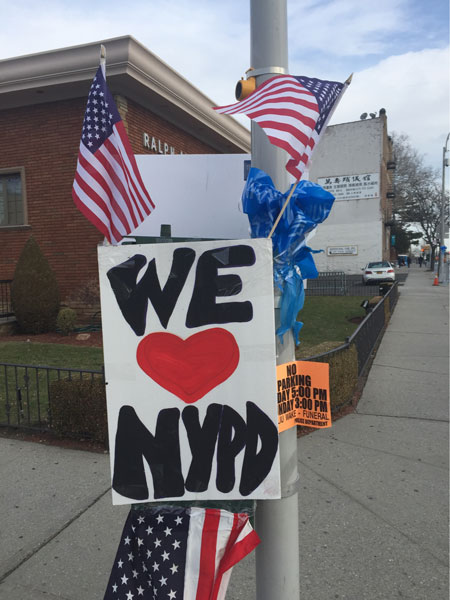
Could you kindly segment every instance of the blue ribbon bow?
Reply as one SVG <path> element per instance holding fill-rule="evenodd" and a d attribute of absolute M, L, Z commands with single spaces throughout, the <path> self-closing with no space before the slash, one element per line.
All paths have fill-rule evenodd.
<path fill-rule="evenodd" d="M 318 273 L 312 255 L 323 250 L 314 251 L 305 244 L 306 235 L 314 229 L 329 216 L 335 197 L 318 185 L 304 179 L 297 184 L 290 201 L 273 234 L 274 278 L 275 285 L 281 290 L 280 325 L 276 331 L 282 342 L 284 333 L 292 329 L 296 345 L 299 344 L 299 332 L 304 323 L 296 321 L 298 313 L 303 307 L 305 294 L 303 280 L 317 278 Z M 242 197 L 243 210 L 248 215 L 252 238 L 260 238 L 268 236 L 289 194 L 290 190 L 283 194 L 276 189 L 270 177 L 263 170 L 251 168 Z"/>

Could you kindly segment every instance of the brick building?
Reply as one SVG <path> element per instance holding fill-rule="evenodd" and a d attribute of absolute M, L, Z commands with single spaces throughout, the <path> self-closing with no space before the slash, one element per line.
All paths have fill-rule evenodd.
<path fill-rule="evenodd" d="M 19 255 L 29 236 L 33 235 L 56 273 L 63 301 L 75 294 L 88 282 L 97 279 L 96 245 L 102 240 L 102 235 L 77 209 L 72 200 L 71 191 L 76 165 L 82 124 L 89 88 L 98 65 L 101 43 L 105 44 L 107 56 L 107 81 L 127 130 L 135 154 L 154 153 L 162 154 L 173 153 L 203 154 L 248 152 L 250 147 L 250 132 L 237 122 L 211 110 L 213 102 L 132 37 L 125 36 L 103 41 L 0 61 L 0 280 L 12 279 Z"/>

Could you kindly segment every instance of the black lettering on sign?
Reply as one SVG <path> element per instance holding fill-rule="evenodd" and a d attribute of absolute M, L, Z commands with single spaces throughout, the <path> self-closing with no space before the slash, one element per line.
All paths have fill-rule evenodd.
<path fill-rule="evenodd" d="M 278 428 L 272 421 L 257 405 L 249 401 L 246 403 L 247 411 L 247 432 L 246 447 L 243 464 L 239 490 L 242 496 L 248 496 L 262 483 L 269 473 L 276 455 L 278 446 Z M 259 440 L 261 444 L 260 452 L 257 452 L 258 444 Z"/>
<path fill-rule="evenodd" d="M 155 259 L 151 260 L 142 278 L 137 282 L 138 273 L 146 263 L 146 259 L 143 255 L 137 254 L 128 260 L 110 269 L 107 273 L 108 278 L 122 314 L 135 333 L 140 336 L 145 333 L 148 300 L 150 300 L 162 326 L 166 329 L 195 258 L 195 251 L 189 248 L 179 248 L 174 251 L 171 270 L 163 289 L 159 282 Z M 251 266 L 256 262 L 255 252 L 251 246 L 238 245 L 205 251 L 200 257 L 197 264 L 195 283 L 186 318 L 186 327 L 192 328 L 210 324 L 221 324 L 233 322 L 249 322 L 253 316 L 253 307 L 251 301 L 216 303 L 216 298 L 237 295 L 242 289 L 242 279 L 236 274 L 218 275 L 218 269 Z"/>
<path fill-rule="evenodd" d="M 163 409 L 158 413 L 155 435 L 151 434 L 138 418 L 134 409 L 130 406 L 122 406 L 119 413 L 115 445 L 114 470 L 112 487 L 117 492 L 126 497 L 137 500 L 144 500 L 148 498 L 149 493 L 146 481 L 143 458 L 148 462 L 152 474 L 154 491 L 154 498 L 177 497 L 184 495 L 184 481 L 181 470 L 181 464 L 179 438 L 179 425 L 180 411 L 176 408 Z"/>
<path fill-rule="evenodd" d="M 184 496 L 185 490 L 192 492 L 202 492 L 207 490 L 210 482 L 213 459 L 217 444 L 217 463 L 216 488 L 223 493 L 229 492 L 234 488 L 236 480 L 236 458 L 245 447 L 239 489 L 241 496 L 248 496 L 261 484 L 270 472 L 278 447 L 278 431 L 276 425 L 255 403 L 247 402 L 247 423 L 232 407 L 211 403 L 201 426 L 197 406 L 188 406 L 183 410 L 182 415 L 192 455 L 191 462 L 185 483 L 182 475 L 179 436 L 180 412 L 177 408 L 162 409 L 157 416 L 155 435 L 144 426 L 131 406 L 122 406 L 119 413 L 115 444 L 113 489 L 123 496 L 135 500 L 146 500 L 149 496 L 144 466 L 144 458 L 152 471 L 154 499 Z"/>
<path fill-rule="evenodd" d="M 326 400 L 327 398 L 327 391 L 326 389 L 318 388 L 313 388 L 313 397 L 314 399 L 319 398 L 319 400 Z"/>
<path fill-rule="evenodd" d="M 291 364 L 287 364 L 286 368 L 287 374 L 287 376 L 295 375 L 297 372 L 297 367 L 295 363 Z"/>
<path fill-rule="evenodd" d="M 224 493 L 229 492 L 233 489 L 235 482 L 235 461 L 236 457 L 244 447 L 246 442 L 246 425 L 244 419 L 234 410 L 230 407 L 225 405 L 223 408 L 222 420 L 219 432 L 217 454 L 217 468 L 216 485 L 218 490 Z"/>
<path fill-rule="evenodd" d="M 140 336 L 145 333 L 148 299 L 152 304 L 162 326 L 166 328 L 193 263 L 195 259 L 195 251 L 189 248 L 179 248 L 174 251 L 171 270 L 165 285 L 161 288 L 157 272 L 155 258 L 149 263 L 146 271 L 137 284 L 137 277 L 139 272 L 146 263 L 146 258 L 142 255 L 137 254 L 128 260 L 114 267 L 106 273 L 122 314 L 135 333 Z"/>
<path fill-rule="evenodd" d="M 237 267 L 252 266 L 256 259 L 254 250 L 251 246 L 241 245 L 236 245 L 205 251 L 200 257 L 197 264 L 195 284 L 186 319 L 186 327 L 192 328 L 210 324 L 221 324 L 233 322 L 249 322 L 253 316 L 253 308 L 250 301 L 216 303 L 216 298 L 237 295 L 242 289 L 242 279 L 236 274 L 218 275 L 219 269 Z"/>
<path fill-rule="evenodd" d="M 188 406 L 183 410 L 182 417 L 185 426 L 192 455 L 192 460 L 186 480 L 185 484 L 186 490 L 193 492 L 202 492 L 207 489 L 210 478 L 217 438 L 219 431 L 223 406 L 218 404 L 212 404 L 208 406 L 206 415 L 202 427 L 200 424 L 197 406 Z"/>

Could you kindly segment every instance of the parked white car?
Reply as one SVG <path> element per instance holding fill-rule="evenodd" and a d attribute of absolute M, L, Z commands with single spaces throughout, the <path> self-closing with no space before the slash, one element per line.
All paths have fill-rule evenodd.
<path fill-rule="evenodd" d="M 394 282 L 395 280 L 395 272 L 393 267 L 391 263 L 387 261 L 369 262 L 363 270 L 362 282 L 367 285 L 373 283 L 378 283 L 391 281 Z"/>

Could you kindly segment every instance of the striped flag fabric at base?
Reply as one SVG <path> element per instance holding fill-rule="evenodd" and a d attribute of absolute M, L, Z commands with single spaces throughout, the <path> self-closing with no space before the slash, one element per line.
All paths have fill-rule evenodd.
<path fill-rule="evenodd" d="M 142 181 L 122 120 L 106 83 L 103 66 L 100 64 L 90 89 L 83 125 L 76 172 L 72 190 L 72 196 L 77 207 L 102 233 L 110 243 L 117 244 L 126 235 L 132 232 L 153 211 L 154 205 Z"/>
<path fill-rule="evenodd" d="M 261 542 L 249 522 L 248 515 L 243 513 L 232 513 L 225 510 L 216 509 L 169 507 L 159 507 L 132 509 L 127 518 L 105 594 L 104 600 L 147 600 L 224 600 L 232 567 L 254 549 Z"/>
<path fill-rule="evenodd" d="M 287 170 L 296 180 L 300 180 L 322 133 L 348 84 L 301 76 L 277 75 L 262 83 L 245 99 L 233 105 L 213 108 L 218 112 L 225 114 L 245 114 L 254 121 L 263 129 L 271 143 L 285 150 L 291 157 L 286 166 Z"/>

